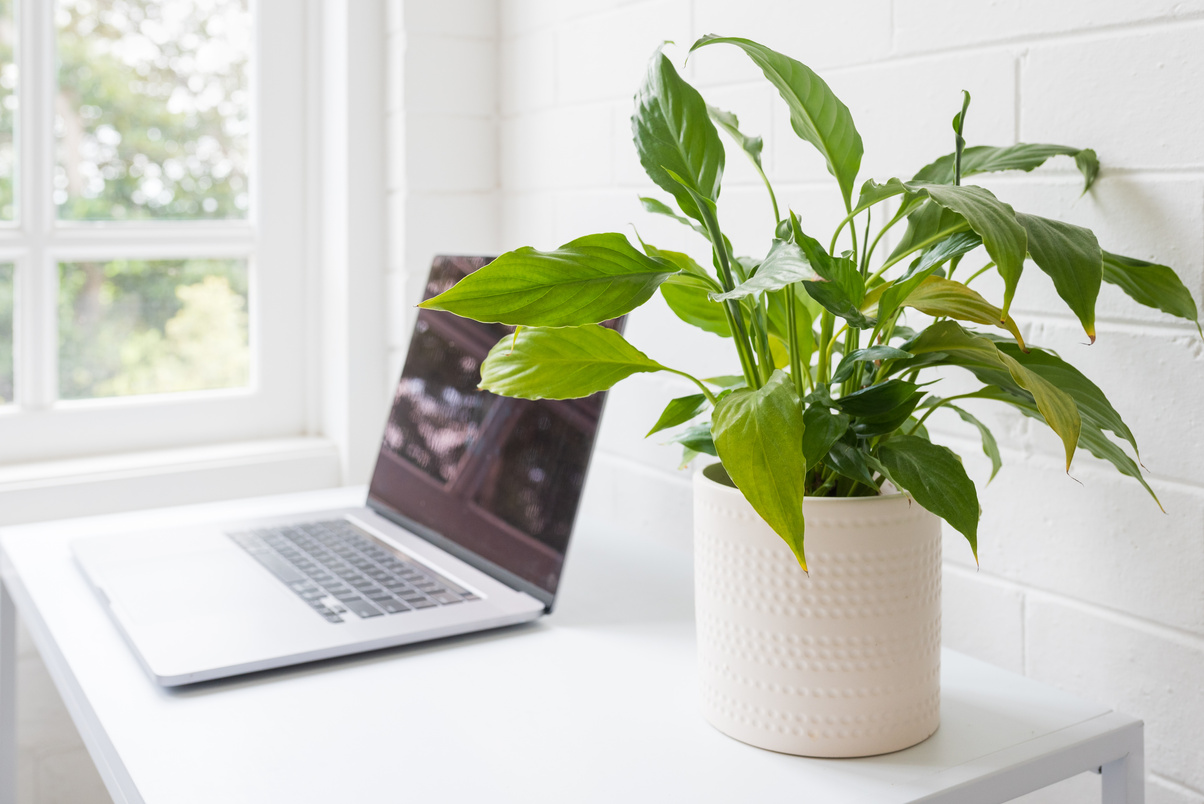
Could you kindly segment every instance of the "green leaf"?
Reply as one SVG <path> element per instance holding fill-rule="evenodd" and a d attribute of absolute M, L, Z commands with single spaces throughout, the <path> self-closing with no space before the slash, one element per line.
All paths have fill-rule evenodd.
<path fill-rule="evenodd" d="M 1014 345 L 999 343 L 998 348 L 1028 369 L 1038 374 L 1073 398 L 1082 418 L 1094 426 L 1110 431 L 1130 444 L 1139 456 L 1139 451 L 1133 433 L 1099 387 L 1077 369 L 1052 353 L 1038 348 L 1033 348 L 1026 352 L 1017 349 Z"/>
<path fill-rule="evenodd" d="M 701 393 L 673 399 L 668 404 L 652 428 L 646 434 L 645 438 L 657 432 L 683 424 L 703 412 L 707 406 L 706 397 Z"/>
<path fill-rule="evenodd" d="M 678 443 L 684 446 L 687 450 L 697 454 L 707 454 L 719 457 L 712 437 L 712 425 L 708 423 L 701 423 L 686 428 L 670 437 L 668 443 Z M 683 458 L 683 463 L 688 462 L 693 456 Z"/>
<path fill-rule="evenodd" d="M 924 508 L 947 522 L 966 537 L 977 560 L 977 533 L 980 511 L 976 488 L 966 473 L 959 458 L 948 449 L 916 436 L 896 436 L 879 445 L 876 456 L 888 471 L 892 481 L 906 491 Z"/>
<path fill-rule="evenodd" d="M 884 288 L 878 302 L 878 319 L 882 321 L 887 320 L 899 307 L 901 302 L 922 282 L 936 271 L 943 262 L 969 252 L 981 244 L 981 238 L 973 231 L 961 231 L 948 236 L 923 252 L 918 260 L 910 266 L 905 274 Z M 946 213 L 959 219 L 954 213 Z M 942 209 L 934 205 L 933 209 Z"/>
<path fill-rule="evenodd" d="M 731 331 L 721 306 L 710 300 L 709 289 L 679 285 L 662 284 L 661 294 L 672 311 L 683 321 L 694 326 L 722 337 L 731 337 Z"/>
<path fill-rule="evenodd" d="M 806 468 L 801 447 L 804 427 L 800 404 L 791 379 L 779 369 L 760 390 L 741 389 L 734 391 L 719 402 L 714 412 L 712 430 L 719 455 L 730 477 L 756 511 L 791 548 L 805 571 L 803 501 Z"/>
<path fill-rule="evenodd" d="M 842 413 L 834 413 L 824 405 L 816 404 L 808 406 L 803 415 L 804 428 L 802 442 L 803 455 L 807 467 L 817 466 L 825 457 L 834 443 L 844 435 L 848 428 L 850 421 L 849 417 Z"/>
<path fill-rule="evenodd" d="M 991 304 L 975 291 L 962 283 L 935 276 L 928 276 L 900 303 L 906 307 L 911 307 L 933 317 L 946 316 L 957 320 L 1002 327 L 1008 330 L 1023 349 L 1024 342 L 1016 324 L 1010 315 L 1004 315 L 1000 309 Z"/>
<path fill-rule="evenodd" d="M 500 395 L 528 399 L 566 399 L 583 397 L 609 388 L 631 374 L 664 370 L 662 366 L 633 347 L 618 332 L 595 324 L 580 327 L 557 329 L 529 328 L 503 338 L 491 350 L 481 366 L 481 388 Z"/>
<path fill-rule="evenodd" d="M 1103 280 L 1115 285 L 1140 304 L 1163 311 L 1169 314 L 1195 323 L 1200 328 L 1197 306 L 1191 294 L 1173 270 L 1168 267 L 1103 251 Z"/>
<path fill-rule="evenodd" d="M 880 487 L 874 479 L 866 458 L 866 454 L 856 447 L 844 440 L 839 440 L 831 445 L 830 449 L 824 460 L 825 465 L 845 477 L 875 489 Z"/>
<path fill-rule="evenodd" d="M 1026 230 L 1029 254 L 1034 262 L 1051 277 L 1057 292 L 1079 319 L 1091 341 L 1095 342 L 1095 307 L 1102 278 L 1102 254 L 1096 237 L 1090 230 L 1062 222 L 1017 212 L 1016 218 Z"/>
<path fill-rule="evenodd" d="M 698 223 L 686 217 L 676 214 L 669 206 L 654 198 L 641 196 L 639 199 L 642 205 L 647 212 L 668 217 L 680 223 L 689 227 L 698 233 L 709 239 L 709 235 L 705 229 Z"/>
<path fill-rule="evenodd" d="M 835 403 L 844 412 L 859 418 L 868 418 L 886 414 L 894 410 L 911 398 L 918 388 L 917 384 L 904 380 L 892 379 L 865 388 L 837 399 Z"/>
<path fill-rule="evenodd" d="M 932 184 L 921 186 L 935 203 L 962 216 L 973 231 L 981 237 L 985 248 L 996 265 L 998 272 L 1004 281 L 1003 314 L 1007 313 L 1017 286 L 1027 251 L 1027 235 L 1025 229 L 1016 219 L 1015 212 L 1011 206 L 1001 201 L 986 189 L 972 185 L 950 186 Z"/>
<path fill-rule="evenodd" d="M 970 226 L 962 216 L 933 202 L 923 204 L 908 216 L 908 226 L 889 259 L 895 260 L 912 251 L 930 248 L 959 232 L 969 231 Z"/>
<path fill-rule="evenodd" d="M 863 153 L 863 145 L 848 109 L 835 95 L 824 81 L 809 68 L 797 61 L 747 39 L 706 35 L 691 46 L 691 52 L 710 44 L 727 43 L 741 48 L 763 72 L 765 76 L 777 89 L 789 108 L 792 126 L 796 134 L 816 147 L 826 161 L 830 173 L 836 178 L 848 207 Z"/>
<path fill-rule="evenodd" d="M 793 242 L 774 240 L 767 256 L 760 264 L 753 276 L 726 293 L 712 294 L 711 301 L 720 302 L 730 299 L 739 299 L 760 292 L 779 290 L 800 281 L 818 279 L 817 275 L 801 248 Z"/>
<path fill-rule="evenodd" d="M 482 322 L 534 327 L 572 327 L 600 322 L 626 314 L 647 301 L 663 281 L 679 269 L 669 263 L 649 257 L 633 248 L 622 234 L 610 233 L 584 236 L 548 253 L 526 247 L 504 254 L 489 264 L 466 276 L 450 289 L 420 304 L 422 308 L 443 310 Z"/>
<path fill-rule="evenodd" d="M 1046 422 L 1062 440 L 1066 455 L 1066 465 L 1069 469 L 1081 428 L 1081 417 L 1073 397 L 1005 352 L 1009 344 L 996 345 L 994 341 L 966 330 L 954 321 L 942 321 L 931 326 L 914 339 L 905 343 L 903 348 L 917 356 L 932 355 L 927 365 L 955 365 L 968 369 L 985 384 L 1014 389 L 1019 395 L 1033 399 Z M 912 361 L 903 361 L 897 366 L 902 369 L 913 368 Z"/>
<path fill-rule="evenodd" d="M 808 295 L 833 314 L 846 320 L 851 326 L 862 329 L 871 329 L 876 322 L 864 315 L 859 308 L 865 294 L 864 279 L 851 259 L 842 258 L 828 258 L 827 264 L 812 263 L 822 280 L 800 282 Z"/>
<path fill-rule="evenodd" d="M 632 119 L 633 138 L 641 162 L 648 176 L 661 188 L 673 195 L 682 211 L 691 218 L 702 220 L 697 204 L 683 186 L 669 176 L 667 170 L 676 173 L 688 188 L 711 201 L 717 201 L 724 167 L 725 153 L 717 131 L 709 118 L 705 102 L 697 91 L 680 77 L 670 61 L 658 50 L 651 59 L 645 79 L 636 95 L 636 107 Z"/>
<path fill-rule="evenodd" d="M 962 176 L 991 172 L 1014 170 L 1031 171 L 1053 156 L 1062 155 L 1072 156 L 1085 180 L 1084 192 L 1089 189 L 1098 174 L 1099 163 L 1093 150 L 1058 145 L 1021 143 L 1009 146 L 974 146 L 964 149 L 962 156 Z M 952 184 L 954 179 L 954 154 L 946 154 L 918 171 L 912 180 L 942 184 Z"/>
<path fill-rule="evenodd" d="M 992 470 L 988 482 L 992 481 L 1002 466 L 1002 460 L 997 442 L 990 430 L 978 419 L 967 411 L 960 407 L 951 405 L 944 406 L 955 412 L 964 421 L 976 427 L 979 432 L 984 453 L 991 460 Z"/>
<path fill-rule="evenodd" d="M 923 397 L 925 393 L 917 391 L 894 407 L 877 414 L 858 417 L 852 424 L 852 429 L 860 438 L 867 438 L 892 433 L 898 429 L 907 422 Z"/>
<path fill-rule="evenodd" d="M 912 357 L 911 353 L 886 345 L 879 345 L 856 350 L 843 358 L 832 378 L 832 382 L 837 383 L 842 382 L 852 376 L 853 371 L 857 363 L 862 362 L 878 361 L 894 359 L 904 359 Z"/>
<path fill-rule="evenodd" d="M 749 136 L 740 131 L 737 116 L 733 113 L 708 105 L 707 110 L 713 123 L 733 140 L 748 156 L 758 170 L 763 175 L 761 154 L 763 149 L 763 139 L 758 136 Z"/>

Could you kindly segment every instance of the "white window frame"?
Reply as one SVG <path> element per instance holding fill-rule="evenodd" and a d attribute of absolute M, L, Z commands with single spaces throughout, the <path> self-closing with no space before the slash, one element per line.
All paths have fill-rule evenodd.
<path fill-rule="evenodd" d="M 53 2 L 21 0 L 18 10 L 18 222 L 0 227 L 0 260 L 14 262 L 16 283 L 14 327 L 16 403 L 0 407 L 0 465 L 78 456 L 166 449 L 213 443 L 289 437 L 312 433 L 317 416 L 313 388 L 316 339 L 307 323 L 312 277 L 307 196 L 312 197 L 313 121 L 307 102 L 311 65 L 306 46 L 314 6 L 294 0 L 252 0 L 255 48 L 251 75 L 252 123 L 250 202 L 247 221 L 125 222 L 116 223 L 58 222 L 51 191 L 55 157 L 53 130 L 55 74 Z M 212 391 L 65 401 L 57 400 L 57 303 L 59 262 L 119 258 L 168 259 L 188 257 L 238 257 L 248 259 L 251 371 L 249 388 Z"/>

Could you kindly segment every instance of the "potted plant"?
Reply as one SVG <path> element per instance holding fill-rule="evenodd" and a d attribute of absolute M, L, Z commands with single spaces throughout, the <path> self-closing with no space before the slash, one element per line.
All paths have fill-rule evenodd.
<path fill-rule="evenodd" d="M 632 126 L 636 151 L 649 176 L 677 205 L 641 198 L 648 212 L 673 217 L 710 242 L 714 266 L 613 233 L 584 236 L 548 253 L 520 247 L 420 305 L 518 328 L 495 346 L 482 366 L 482 387 L 506 396 L 561 399 L 590 395 L 636 373 L 666 371 L 688 378 L 699 393 L 671 400 L 648 434 L 673 429 L 687 460 L 704 452 L 720 459 L 695 473 L 696 602 L 703 712 L 718 728 L 744 741 L 781 751 L 818 756 L 855 756 L 901 749 L 928 737 L 939 723 L 940 518 L 964 535 L 977 556 L 978 495 L 957 454 L 931 441 L 925 423 L 937 410 L 956 415 L 978 431 L 995 475 L 1001 463 L 991 432 L 959 403 L 970 398 L 998 401 L 1048 425 L 1063 443 L 1067 467 L 1080 446 L 1150 488 L 1125 443 L 1136 453 L 1135 437 L 1098 387 L 1058 355 L 1025 343 L 1008 310 L 1024 269 L 1043 271 L 1094 342 L 1094 309 L 1102 281 L 1116 286 L 1140 303 L 1196 323 L 1197 305 L 1171 268 L 1105 252 L 1088 229 L 1016 211 L 966 177 L 993 171 L 1034 169 L 1055 156 L 1072 156 L 1089 190 L 1100 166 L 1089 149 L 1047 144 L 966 147 L 962 135 L 970 95 L 953 121 L 955 148 L 906 180 L 866 181 L 855 194 L 863 144 L 847 108 L 815 73 L 799 62 L 746 39 L 704 36 L 690 50 L 725 44 L 743 49 L 782 96 L 796 134 L 819 150 L 841 191 L 845 217 L 822 243 L 792 211 L 781 209 L 761 165 L 761 139 L 741 132 L 735 116 L 707 105 L 658 49 L 636 95 Z M 657 362 L 600 322 L 628 313 L 659 292 L 680 319 L 732 342 L 740 373 L 703 379 Z M 725 161 L 721 130 L 751 159 L 765 183 L 777 220 L 762 257 L 737 257 L 719 222 L 716 207 Z M 934 369 L 961 371 L 978 382 L 971 391 L 943 397 L 929 381 Z M 971 286 L 986 271 L 998 273 L 1004 290 L 996 305 Z M 896 237 L 893 251 L 878 248 L 889 231 Z"/>

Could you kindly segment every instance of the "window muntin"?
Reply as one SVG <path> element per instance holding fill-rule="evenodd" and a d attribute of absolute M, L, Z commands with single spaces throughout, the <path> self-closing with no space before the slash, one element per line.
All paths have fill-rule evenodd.
<path fill-rule="evenodd" d="M 0 263 L 0 405 L 10 404 L 13 400 L 14 388 L 13 316 L 14 312 L 14 272 L 12 263 Z"/>
<path fill-rule="evenodd" d="M 0 0 L 0 221 L 14 221 L 16 214 L 15 190 L 16 158 L 14 138 L 18 101 L 18 71 L 16 58 L 17 25 L 14 0 Z"/>

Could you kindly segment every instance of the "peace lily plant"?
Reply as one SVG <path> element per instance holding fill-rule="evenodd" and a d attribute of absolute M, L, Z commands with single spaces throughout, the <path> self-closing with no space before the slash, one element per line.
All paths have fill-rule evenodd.
<path fill-rule="evenodd" d="M 1113 284 L 1140 303 L 1197 323 L 1197 307 L 1171 268 L 1103 251 L 1091 230 L 1015 210 L 984 188 L 963 181 L 972 175 L 1005 170 L 1030 171 L 1054 156 L 1072 156 L 1089 190 L 1100 166 L 1093 150 L 1057 145 L 965 146 L 961 133 L 970 96 L 953 120 L 955 151 L 930 163 L 909 179 L 868 180 L 853 194 L 864 149 L 848 109 L 809 67 L 750 40 L 709 35 L 694 43 L 691 52 L 720 44 L 742 49 L 786 102 L 794 132 L 820 152 L 840 189 L 846 215 L 823 243 L 793 211 L 782 212 L 761 164 L 762 140 L 741 132 L 735 115 L 710 107 L 658 49 L 635 99 L 632 127 L 636 149 L 649 178 L 673 198 L 681 215 L 655 198 L 641 199 L 647 211 L 676 219 L 710 241 L 714 265 L 705 268 L 686 255 L 642 243 L 638 250 L 620 233 L 589 235 L 547 253 L 526 247 L 507 253 L 420 306 L 519 328 L 493 348 L 481 367 L 482 388 L 512 397 L 566 399 L 594 394 L 635 373 L 667 371 L 690 379 L 699 393 L 671 400 L 650 432 L 674 429 L 688 459 L 700 453 L 717 455 L 732 482 L 805 566 L 803 498 L 877 496 L 887 481 L 965 535 L 976 555 L 980 509 L 975 486 L 955 453 L 931 441 L 924 422 L 943 408 L 978 430 L 994 474 L 1001 467 L 998 446 L 989 429 L 956 402 L 967 399 L 991 399 L 1047 424 L 1063 443 L 1067 467 L 1079 446 L 1150 488 L 1124 443 L 1138 453 L 1133 434 L 1098 386 L 1056 354 L 1024 342 L 1009 309 L 1027 263 L 1049 275 L 1057 292 L 1094 342 L 1095 304 L 1102 282 Z M 601 323 L 633 311 L 658 291 L 681 320 L 732 341 L 741 369 L 737 376 L 698 378 L 655 361 Z M 764 181 L 777 220 L 763 258 L 736 257 L 716 212 L 725 160 L 720 130 L 746 153 Z M 928 369 L 961 368 L 983 385 L 971 392 L 941 398 L 924 378 Z M 1004 288 L 998 306 L 971 286 L 986 271 L 997 272 Z M 932 322 L 918 331 L 903 324 L 910 310 Z M 878 248 L 890 230 L 901 234 L 889 255 Z M 981 246 L 986 262 L 962 266 Z"/>

